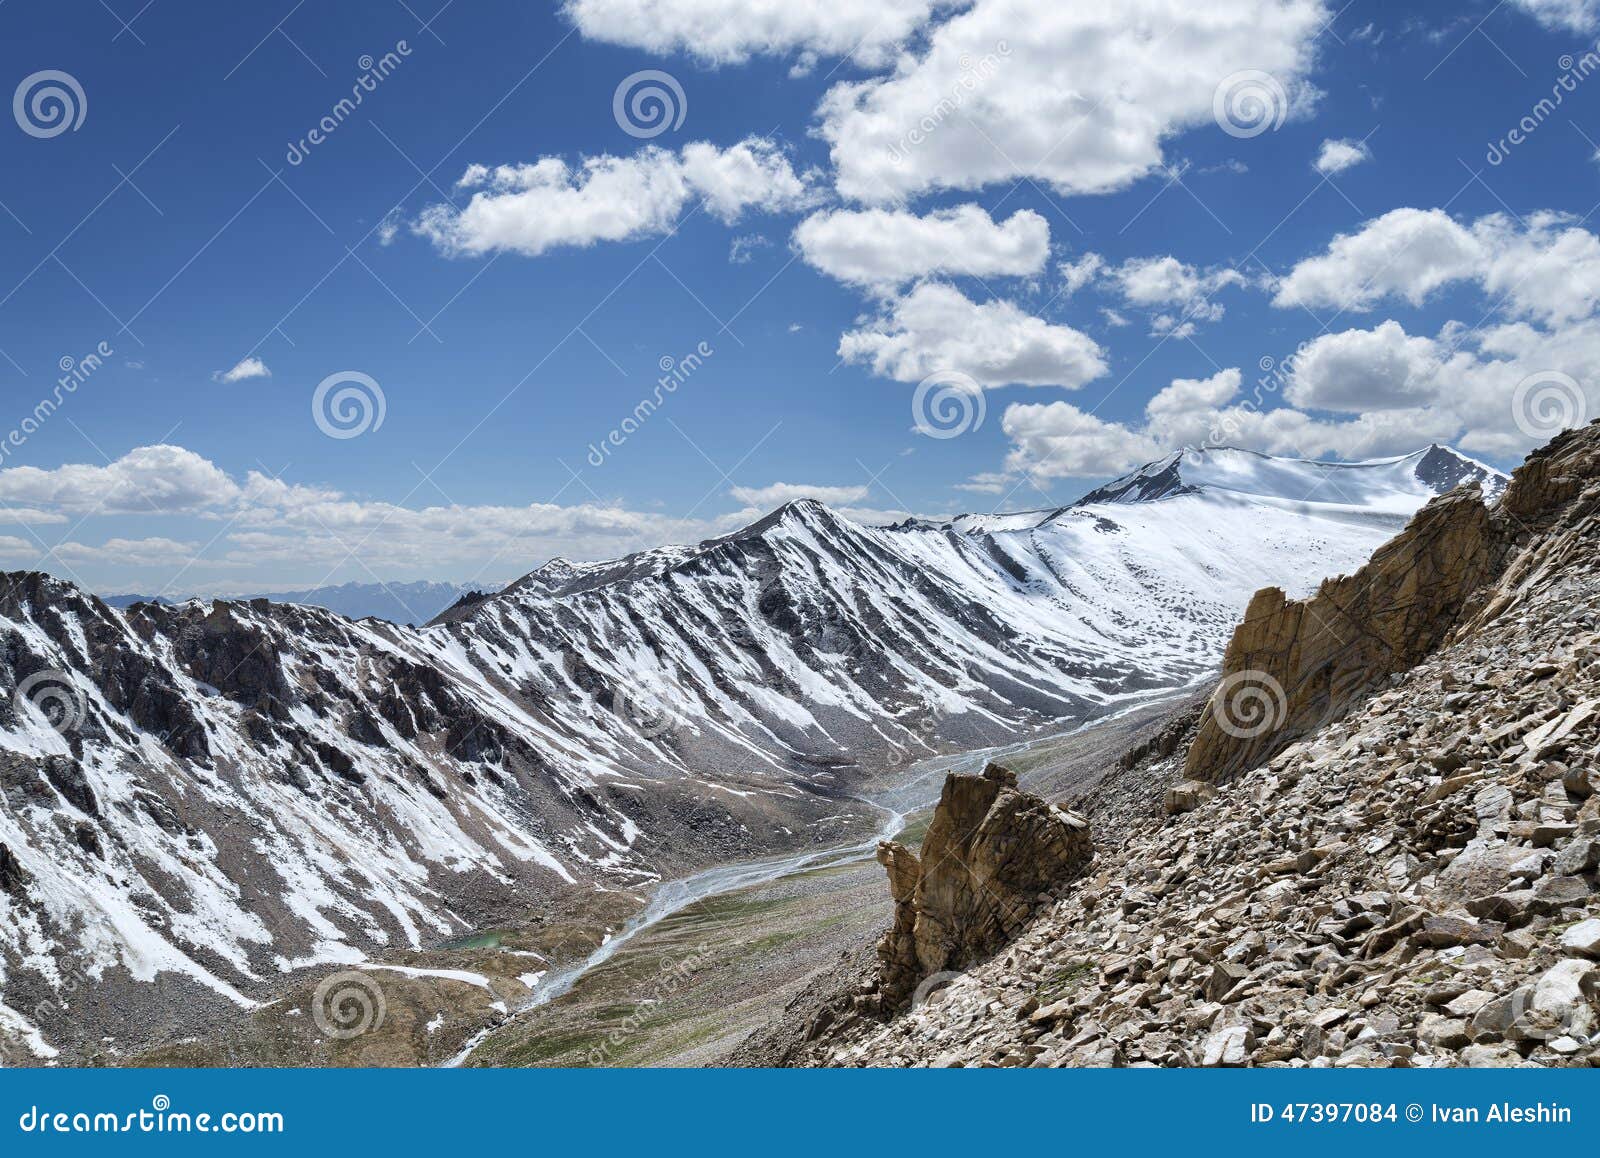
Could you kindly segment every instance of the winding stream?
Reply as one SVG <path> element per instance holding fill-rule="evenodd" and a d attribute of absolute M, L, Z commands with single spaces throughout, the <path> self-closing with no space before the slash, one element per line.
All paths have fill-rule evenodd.
<path fill-rule="evenodd" d="M 935 804 L 946 773 L 1019 752 L 1082 732 L 1138 710 L 1187 694 L 1189 687 L 1128 702 L 1065 731 L 986 748 L 929 757 L 908 766 L 898 782 L 856 799 L 883 813 L 885 819 L 877 832 L 867 839 L 823 849 L 716 866 L 657 886 L 646 905 L 615 933 L 582 960 L 543 979 L 534 992 L 501 1023 L 478 1031 L 444 1067 L 460 1067 L 488 1036 L 572 991 L 586 975 L 612 958 L 624 944 L 668 918 L 701 901 L 806 872 L 852 864 L 874 856 L 879 841 L 891 839 L 902 829 L 906 816 Z"/>

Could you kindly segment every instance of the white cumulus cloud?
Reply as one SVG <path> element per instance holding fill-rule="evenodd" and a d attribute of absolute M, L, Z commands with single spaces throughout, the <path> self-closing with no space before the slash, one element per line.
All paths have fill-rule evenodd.
<path fill-rule="evenodd" d="M 1278 282 L 1273 303 L 1281 307 L 1303 306 L 1363 311 L 1395 297 L 1418 306 L 1439 289 L 1457 283 L 1474 283 L 1510 314 L 1556 325 L 1589 316 L 1600 302 L 1600 239 L 1567 214 L 1544 210 L 1518 220 L 1504 214 L 1491 214 L 1466 225 L 1453 219 L 1442 209 L 1425 209 L 1398 208 L 1365 223 L 1357 232 L 1336 236 L 1324 253 L 1299 262 Z"/>
<path fill-rule="evenodd" d="M 1098 253 L 1088 252 L 1075 259 L 1064 261 L 1058 267 L 1063 279 L 1064 293 L 1068 295 L 1076 293 L 1094 281 L 1106 267 L 1105 259 Z"/>
<path fill-rule="evenodd" d="M 601 241 L 625 241 L 667 233 L 696 201 L 721 222 L 733 223 L 748 211 L 769 212 L 803 207 L 811 198 L 806 177 L 796 173 L 780 148 L 770 140 L 753 136 L 725 149 L 703 142 L 687 144 L 677 153 L 651 146 L 625 158 L 608 155 L 588 158 L 575 168 L 558 157 L 545 157 L 527 165 L 470 166 L 456 185 L 475 191 L 464 209 L 441 203 L 426 208 L 412 227 L 445 254 L 465 256 L 505 250 L 533 257 L 560 246 L 584 247 Z"/>
<path fill-rule="evenodd" d="M 906 211 L 875 209 L 862 211 L 834 210 L 817 213 L 801 222 L 794 234 L 795 245 L 807 263 L 839 280 L 881 290 L 931 275 L 1026 276 L 1042 271 L 1049 252 L 1049 229 L 1044 217 L 1031 210 L 1020 210 L 998 223 L 980 206 L 968 204 L 919 216 Z"/>
<path fill-rule="evenodd" d="M 1439 287 L 1470 276 L 1483 264 L 1485 255 L 1478 239 L 1441 209 L 1398 208 L 1367 222 L 1356 233 L 1337 235 L 1323 254 L 1298 262 L 1278 284 L 1274 305 L 1367 309 L 1388 297 L 1399 297 L 1417 306 Z"/>
<path fill-rule="evenodd" d="M 1130 259 L 1107 271 L 1106 277 L 1117 287 L 1127 305 L 1158 311 L 1150 321 L 1153 334 L 1184 338 L 1192 335 L 1198 322 L 1221 320 L 1226 309 L 1214 296 L 1225 287 L 1245 285 L 1246 280 L 1238 271 L 1225 268 L 1207 271 L 1188 264 L 1170 255 Z"/>
<path fill-rule="evenodd" d="M 917 382 L 936 372 L 964 373 L 986 388 L 1014 384 L 1077 388 L 1107 372 L 1103 351 L 1091 337 L 1069 326 L 1047 322 L 1002 299 L 976 304 L 952 286 L 926 282 L 887 305 L 884 313 L 842 336 L 837 352 L 846 362 L 868 364 L 876 374 L 902 382 Z"/>
<path fill-rule="evenodd" d="M 1364 141 L 1348 139 L 1329 139 L 1322 142 L 1314 167 L 1319 172 L 1329 175 L 1340 173 L 1358 164 L 1371 159 L 1371 151 Z"/>
<path fill-rule="evenodd" d="M 21 466 L 0 470 L 0 502 L 18 502 L 37 508 L 55 508 L 73 514 L 158 514 L 197 513 L 231 505 L 241 493 L 241 487 L 211 461 L 184 448 L 167 444 L 136 448 L 116 461 L 105 465 L 69 464 L 53 469 Z"/>
<path fill-rule="evenodd" d="M 800 52 L 806 57 L 802 73 L 815 65 L 815 57 L 851 55 L 856 62 L 871 67 L 887 61 L 890 51 L 928 21 L 932 11 L 953 6 L 958 0 L 875 0 L 871 3 L 840 3 L 836 0 L 566 0 L 564 11 L 587 38 L 659 53 L 682 52 L 712 64 L 739 63 L 754 55 Z"/>
<path fill-rule="evenodd" d="M 1013 404 L 1003 414 L 1002 427 L 1013 443 L 1005 464 L 1007 471 L 1026 474 L 1039 483 L 1056 478 L 1097 478 L 1120 474 L 1188 445 L 1235 445 L 1288 456 L 1349 458 L 1408 453 L 1431 441 L 1448 441 L 1462 429 L 1455 414 L 1429 407 L 1373 411 L 1347 420 L 1324 420 L 1288 406 L 1266 409 L 1242 389 L 1242 373 L 1231 367 L 1204 379 L 1176 379 L 1150 399 L 1140 423 L 1107 421 L 1062 401 L 1041 405 Z"/>
<path fill-rule="evenodd" d="M 968 189 L 1030 177 L 1065 193 L 1102 193 L 1121 189 L 1163 165 L 1165 141 L 1185 130 L 1214 125 L 1214 100 L 1222 82 L 1245 69 L 1271 74 L 1292 113 L 1308 107 L 1314 94 L 1305 79 L 1313 63 L 1316 39 L 1329 14 L 1322 0 L 1125 0 L 1115 4 L 1063 3 L 1059 0 L 977 0 L 971 7 L 934 28 L 920 49 L 901 58 L 890 75 L 836 84 L 820 104 L 820 133 L 830 146 L 841 194 L 874 203 L 899 202 L 937 188 Z"/>
<path fill-rule="evenodd" d="M 731 497 L 746 507 L 712 517 L 678 517 L 598 500 L 569 506 L 548 502 L 412 507 L 248 472 L 239 478 L 185 447 L 164 445 L 136 448 L 111 464 L 0 468 L 0 525 L 12 501 L 27 501 L 28 508 L 9 508 L 12 523 L 38 524 L 128 514 L 181 521 L 187 531 L 199 519 L 204 529 L 194 542 L 175 533 L 136 538 L 118 533 L 98 544 L 81 538 L 49 545 L 20 535 L 0 535 L 0 558 L 7 566 L 82 569 L 84 581 L 116 588 L 135 583 L 146 591 L 182 575 L 186 590 L 258 590 L 358 579 L 413 577 L 423 568 L 435 577 L 463 579 L 519 572 L 555 555 L 580 560 L 612 559 L 664 543 L 698 541 L 743 525 L 787 501 L 814 497 L 859 523 L 878 524 L 903 520 L 911 511 L 862 507 L 870 486 L 776 482 L 765 486 L 732 488 Z"/>
<path fill-rule="evenodd" d="M 213 381 L 230 384 L 249 379 L 271 377 L 271 371 L 259 357 L 249 356 L 242 359 L 231 368 L 225 371 L 215 371 L 212 375 Z"/>
<path fill-rule="evenodd" d="M 1541 24 L 1547 27 L 1577 33 L 1589 33 L 1600 29 L 1600 0 L 1511 0 L 1512 5 L 1530 14 Z"/>
<path fill-rule="evenodd" d="M 1148 402 L 1140 421 L 1107 421 L 1064 402 L 1008 406 L 1001 423 L 1013 445 L 1004 467 L 1039 480 L 1062 477 L 1105 477 L 1188 445 L 1232 445 L 1297 457 L 1354 459 L 1408 453 L 1434 441 L 1452 443 L 1470 451 L 1506 459 L 1531 449 L 1562 428 L 1600 416 L 1600 317 L 1542 325 L 1527 321 L 1503 321 L 1474 330 L 1453 321 L 1434 336 L 1410 334 L 1393 318 L 1368 329 L 1351 329 L 1319 336 L 1246 388 L 1239 370 L 1226 370 L 1207 379 L 1174 381 Z"/>
<path fill-rule="evenodd" d="M 1393 409 L 1429 403 L 1438 397 L 1441 365 L 1437 343 L 1428 338 L 1408 335 L 1399 323 L 1391 319 L 1370 330 L 1354 329 L 1318 336 L 1295 355 L 1284 397 L 1292 404 L 1304 408 L 1359 413 L 1363 411 Z"/>

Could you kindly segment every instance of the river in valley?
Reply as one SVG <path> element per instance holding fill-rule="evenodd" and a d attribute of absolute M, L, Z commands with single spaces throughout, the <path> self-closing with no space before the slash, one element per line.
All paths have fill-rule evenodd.
<path fill-rule="evenodd" d="M 1025 785 L 1050 763 L 1049 753 L 1077 751 L 1075 740 L 1129 716 L 1145 717 L 1188 689 L 1127 702 L 1070 730 L 978 750 L 933 756 L 880 775 L 856 799 L 881 813 L 881 823 L 872 837 L 827 848 L 716 866 L 657 886 L 644 906 L 583 959 L 547 975 L 504 1022 L 473 1035 L 447 1064 L 585 1064 L 574 1055 L 620 1018 L 628 1025 L 630 1052 L 643 1055 L 630 1062 L 608 1060 L 605 1064 L 686 1064 L 707 1058 L 700 1039 L 718 1040 L 716 1012 L 732 1005 L 767 1008 L 817 963 L 871 939 L 886 921 L 889 897 L 873 859 L 878 842 L 895 836 L 925 820 L 950 771 L 976 772 L 996 758 L 1021 767 Z M 695 1031 L 683 1049 L 644 1050 L 636 1006 L 666 1001 L 652 981 L 676 961 L 699 960 L 686 945 L 715 944 L 717 961 L 698 982 L 723 991 L 698 995 L 694 1013 Z M 733 1017 L 727 1029 L 747 1028 L 747 1017 Z M 662 1011 L 656 1021 L 664 1025 L 675 1020 Z"/>

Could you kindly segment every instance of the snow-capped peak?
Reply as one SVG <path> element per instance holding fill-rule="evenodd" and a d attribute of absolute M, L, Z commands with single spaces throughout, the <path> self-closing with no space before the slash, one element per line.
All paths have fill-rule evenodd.
<path fill-rule="evenodd" d="M 1504 489 L 1506 475 L 1449 447 L 1433 445 L 1403 456 L 1345 463 L 1286 458 L 1234 447 L 1190 448 L 1166 456 L 1085 495 L 1075 506 L 1109 503 L 1149 502 L 1202 491 L 1225 492 L 1260 499 L 1386 507 L 1398 499 L 1426 498 L 1446 492 L 1465 481 L 1478 481 L 1491 498 Z"/>

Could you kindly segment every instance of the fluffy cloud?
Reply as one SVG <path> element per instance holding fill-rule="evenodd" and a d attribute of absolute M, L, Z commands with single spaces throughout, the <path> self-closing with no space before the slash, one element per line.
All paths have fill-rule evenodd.
<path fill-rule="evenodd" d="M 272 376 L 270 370 L 262 360 L 252 355 L 243 359 L 227 371 L 215 371 L 212 375 L 213 381 L 226 384 L 230 384 L 249 379 Z"/>
<path fill-rule="evenodd" d="M 170 537 L 113 538 L 98 546 L 76 540 L 57 544 L 50 550 L 17 536 L 0 536 L 0 547 L 12 565 L 49 565 L 51 558 L 70 567 L 169 569 L 189 567 L 198 549 L 203 556 L 188 573 L 198 580 L 220 568 L 225 572 L 247 569 L 254 585 L 315 583 L 342 566 L 344 577 L 370 578 L 375 572 L 416 576 L 423 559 L 428 569 L 450 568 L 461 574 L 497 563 L 496 574 L 557 554 L 584 559 L 610 558 L 669 541 L 697 540 L 715 532 L 717 525 L 705 520 L 682 520 L 601 503 L 410 507 L 352 497 L 335 490 L 274 480 L 253 471 L 240 480 L 186 448 L 165 445 L 137 448 L 110 465 L 67 464 L 53 469 L 22 467 L 0 470 L 0 505 L 13 500 L 29 502 L 29 511 L 57 516 L 136 515 L 203 520 L 217 527 L 200 536 L 212 550 Z"/>
<path fill-rule="evenodd" d="M 1337 235 L 1324 254 L 1298 262 L 1278 284 L 1273 304 L 1281 307 L 1300 306 L 1366 310 L 1388 297 L 1401 297 L 1416 306 L 1440 286 L 1471 276 L 1484 260 L 1483 248 L 1473 234 L 1440 209 L 1399 208 L 1365 223 L 1357 233 Z"/>
<path fill-rule="evenodd" d="M 1592 315 L 1600 304 L 1600 238 L 1575 223 L 1569 215 L 1542 211 L 1526 218 L 1526 228 L 1499 213 L 1479 220 L 1472 230 L 1489 256 L 1489 263 L 1479 274 L 1484 292 L 1497 300 L 1503 298 L 1512 313 L 1556 326 Z"/>
<path fill-rule="evenodd" d="M 27 526 L 50 525 L 68 522 L 67 516 L 57 512 L 50 512 L 27 508 L 12 507 L 0 505 L 0 524 Z"/>
<path fill-rule="evenodd" d="M 73 514 L 193 514 L 229 506 L 239 498 L 242 488 L 212 462 L 184 448 L 168 445 L 140 447 L 108 465 L 70 464 L 49 470 L 26 465 L 0 470 L 0 502 L 17 502 L 40 508 L 55 508 Z"/>
<path fill-rule="evenodd" d="M 934 9 L 951 6 L 957 0 L 875 0 L 870 4 L 841 4 L 833 0 L 566 0 L 564 11 L 587 38 L 661 53 L 682 52 L 711 63 L 737 63 L 759 54 L 784 54 L 795 51 L 824 56 L 850 55 L 859 63 L 873 67 L 887 60 L 889 51 L 926 23 Z"/>
<path fill-rule="evenodd" d="M 1600 414 L 1600 317 L 1545 328 L 1520 320 L 1471 331 L 1454 322 L 1434 337 L 1408 334 L 1397 321 L 1319 336 L 1245 391 L 1239 370 L 1228 370 L 1203 380 L 1176 380 L 1150 400 L 1139 423 L 1105 421 L 1063 402 L 1008 407 L 1001 423 L 1013 445 L 1005 469 L 1041 480 L 1063 477 L 1099 477 L 1116 474 L 1186 445 L 1236 445 L 1277 454 L 1348 459 L 1408 453 L 1431 441 L 1452 442 L 1470 451 L 1505 458 L 1527 451 L 1559 430 Z"/>
<path fill-rule="evenodd" d="M 904 382 L 916 382 L 936 372 L 966 374 L 985 388 L 1013 384 L 1076 388 L 1106 372 L 1103 352 L 1092 338 L 1068 326 L 1049 323 L 1001 299 L 977 304 L 949 285 L 927 282 L 889 304 L 886 313 L 841 337 L 838 355 L 848 362 L 869 364 L 876 374 Z"/>
<path fill-rule="evenodd" d="M 1527 317 L 1554 325 L 1590 316 L 1600 304 L 1600 239 L 1564 214 L 1547 211 L 1532 214 L 1521 223 L 1503 214 L 1488 215 L 1468 225 L 1456 221 L 1441 209 L 1400 208 L 1365 223 L 1356 233 L 1337 236 L 1323 254 L 1299 262 L 1278 282 L 1273 304 L 1364 311 L 1394 297 L 1418 306 L 1437 290 L 1454 283 L 1475 283 L 1514 316 Z"/>
<path fill-rule="evenodd" d="M 802 499 L 813 499 L 830 505 L 839 506 L 862 502 L 870 492 L 868 486 L 811 485 L 778 482 L 759 488 L 736 486 L 730 490 L 731 496 L 748 507 L 766 510 Z"/>
<path fill-rule="evenodd" d="M 1241 399 L 1242 373 L 1230 367 L 1206 379 L 1176 379 L 1147 403 L 1142 423 L 1119 423 L 1101 419 L 1062 401 L 1043 405 L 1014 404 L 1006 409 L 1001 426 L 1013 443 L 1005 465 L 1008 471 L 1026 474 L 1039 483 L 1056 478 L 1080 477 L 1097 478 L 1123 473 L 1172 451 L 1190 445 L 1234 445 L 1292 456 L 1352 458 L 1409 452 L 1430 441 L 1448 441 L 1462 429 L 1458 416 L 1436 408 L 1394 409 L 1362 414 L 1350 420 L 1326 421 L 1287 406 L 1266 411 L 1257 403 L 1255 386 L 1249 398 Z"/>
<path fill-rule="evenodd" d="M 1557 406 L 1566 408 L 1564 425 L 1573 425 L 1600 413 L 1600 320 L 1590 318 L 1546 330 L 1523 322 L 1503 323 L 1470 332 L 1454 322 L 1436 337 L 1409 336 L 1392 320 L 1371 331 L 1354 331 L 1318 339 L 1294 358 L 1287 395 L 1302 405 L 1332 411 L 1360 412 L 1362 422 L 1389 424 L 1417 421 L 1470 450 L 1506 457 L 1527 450 L 1555 432 L 1519 386 L 1557 376 Z"/>
<path fill-rule="evenodd" d="M 199 544 L 192 542 L 181 542 L 162 537 L 135 539 L 114 537 L 97 546 L 74 541 L 64 542 L 50 551 L 51 556 L 70 566 L 98 563 L 133 567 L 170 566 L 181 566 L 194 558 Z"/>
<path fill-rule="evenodd" d="M 1049 226 L 1043 217 L 1030 210 L 1020 210 L 999 224 L 980 206 L 969 204 L 920 216 L 905 211 L 877 210 L 856 211 L 836 210 L 817 213 L 800 223 L 794 234 L 795 245 L 808 264 L 844 282 L 884 290 L 928 275 L 1025 276 L 1042 271 L 1049 251 Z"/>
<path fill-rule="evenodd" d="M 1593 32 L 1600 27 L 1600 0 L 1511 0 L 1513 6 L 1528 13 L 1544 26 L 1581 34 Z"/>
<path fill-rule="evenodd" d="M 1317 171 L 1327 175 L 1340 173 L 1358 164 L 1371 159 L 1371 151 L 1364 141 L 1348 139 L 1330 139 L 1323 142 L 1314 166 Z"/>
<path fill-rule="evenodd" d="M 1046 404 L 1014 404 L 1006 408 L 1001 427 L 1014 444 L 1005 464 L 1008 471 L 1028 473 L 1038 483 L 1061 477 L 1099 477 L 1119 474 L 1140 463 L 1158 457 L 1162 450 L 1156 439 L 1121 424 L 1105 421 L 1068 403 L 1059 401 Z"/>
<path fill-rule="evenodd" d="M 800 208 L 810 200 L 807 179 L 796 173 L 775 142 L 753 136 L 725 150 L 704 142 L 687 144 L 677 153 L 649 146 L 628 157 L 603 156 L 586 159 L 575 169 L 558 157 L 546 157 L 528 165 L 470 166 L 456 185 L 475 191 L 465 209 L 439 203 L 424 210 L 412 228 L 448 255 L 472 255 L 505 250 L 534 257 L 560 245 L 581 247 L 604 241 L 624 241 L 667 233 L 693 201 L 700 200 L 717 220 L 730 224 L 751 210 L 767 212 Z"/>
<path fill-rule="evenodd" d="M 920 52 L 902 59 L 891 75 L 838 84 L 827 93 L 820 107 L 820 133 L 829 144 L 842 195 L 875 203 L 898 202 L 937 188 L 970 189 L 1031 177 L 1065 193 L 1103 193 L 1125 187 L 1162 165 L 1165 139 L 1183 130 L 1212 123 L 1215 95 L 1224 80 L 1244 69 L 1262 70 L 1277 79 L 1293 111 L 1311 103 L 1306 78 L 1313 61 L 1315 39 L 1328 15 L 1322 0 L 1216 0 L 1200 7 L 1186 0 L 1126 0 L 1116 5 L 1068 4 L 1056 0 L 980 0 L 933 30 Z"/>
<path fill-rule="evenodd" d="M 1226 286 L 1244 284 L 1245 278 L 1235 270 L 1225 269 L 1206 273 L 1171 256 L 1131 259 L 1116 268 L 1113 275 L 1126 301 L 1141 306 L 1161 305 L 1192 306 Z"/>
<path fill-rule="evenodd" d="M 1434 401 L 1438 396 L 1441 365 L 1437 344 L 1429 338 L 1409 336 L 1397 321 L 1388 320 L 1371 330 L 1351 330 L 1323 335 L 1308 343 L 1294 358 L 1285 394 L 1287 400 L 1298 407 L 1355 413 L 1401 408 Z"/>
<path fill-rule="evenodd" d="M 1151 327 L 1154 334 L 1184 338 L 1193 334 L 1197 322 L 1218 320 L 1224 315 L 1225 307 L 1213 298 L 1221 288 L 1245 284 L 1245 278 L 1233 269 L 1203 271 L 1169 255 L 1128 260 L 1106 273 L 1129 306 L 1161 310 L 1152 319 Z"/>
<path fill-rule="evenodd" d="M 1062 262 L 1058 267 L 1063 279 L 1063 292 L 1068 295 L 1074 294 L 1095 280 L 1105 267 L 1105 259 L 1097 253 L 1089 252 L 1076 259 Z"/>

